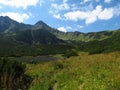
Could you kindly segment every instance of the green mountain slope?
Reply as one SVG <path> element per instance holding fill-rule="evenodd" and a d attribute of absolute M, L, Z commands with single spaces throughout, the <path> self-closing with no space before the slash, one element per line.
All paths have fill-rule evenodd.
<path fill-rule="evenodd" d="M 58 30 L 53 28 L 49 26 L 45 23 L 43 21 L 39 21 L 34 25 L 29 25 L 21 23 L 19 23 L 13 20 L 8 17 L 2 17 L 1 15 L 0 20 L 0 25 L 1 29 L 0 27 L 0 32 L 5 33 L 13 33 L 19 31 L 26 30 L 30 29 L 28 30 L 35 30 L 42 29 L 46 31 L 48 31 L 56 36 L 57 38 L 65 40 L 80 41 L 84 41 L 86 42 L 96 40 L 102 40 L 108 38 L 112 35 L 113 35 L 113 32 L 115 31 L 108 31 L 96 32 L 86 33 L 76 32 L 78 31 L 74 32 L 65 32 L 67 33 L 59 31 Z"/>
<path fill-rule="evenodd" d="M 30 25 L 19 23 L 13 20 L 8 17 L 5 17 L 1 16 L 0 19 L 0 32 L 2 36 L 2 38 L 7 39 L 11 38 L 9 39 L 11 39 L 10 42 L 16 41 L 17 42 L 27 43 L 32 44 L 61 44 L 66 42 L 62 40 L 57 38 L 56 36 L 50 33 L 48 29 L 51 29 L 48 25 L 41 21 L 38 22 L 34 25 Z M 5 40 L 7 41 L 9 40 Z"/>
<path fill-rule="evenodd" d="M 15 40 L 18 41 L 31 44 L 63 44 L 66 42 L 62 40 L 57 38 L 57 37 L 52 34 L 47 30 L 43 29 L 45 30 L 41 29 L 37 29 L 39 30 L 30 30 L 20 31 L 15 34 L 14 37 Z"/>
<path fill-rule="evenodd" d="M 114 31 L 113 35 L 109 38 L 105 39 L 101 41 L 96 40 L 94 41 L 87 42 L 82 44 L 80 48 L 81 48 L 81 50 L 89 52 L 92 54 L 95 53 L 109 52 L 116 51 L 120 51 L 120 29 L 115 31 Z"/>
<path fill-rule="evenodd" d="M 23 51 L 25 50 L 20 51 L 20 53 L 24 53 L 25 54 L 30 49 L 32 50 L 35 49 L 35 54 L 36 53 L 40 52 L 36 50 L 39 48 L 34 49 L 34 45 L 44 45 L 42 46 L 43 48 L 45 44 L 46 46 L 53 45 L 58 45 L 56 49 L 58 49 L 62 45 L 66 48 L 67 45 L 73 48 L 69 48 L 71 49 L 69 50 L 74 49 L 81 51 L 86 51 L 92 53 L 98 53 L 114 51 L 119 51 L 120 49 L 120 29 L 118 30 L 111 31 L 93 32 L 89 33 L 73 32 L 62 32 L 52 28 L 43 22 L 41 21 L 38 22 L 34 25 L 28 25 L 19 23 L 13 20 L 8 17 L 0 17 L 0 49 L 1 47 L 0 52 L 2 52 L 11 51 L 8 53 L 14 52 L 15 55 L 15 50 L 17 50 L 18 50 L 18 47 L 22 47 L 22 48 L 27 50 Z M 30 50 L 30 55 L 32 55 L 31 51 Z M 17 49 L 13 48 L 15 47 L 17 47 Z M 7 55 L 8 54 L 3 54 L 3 55 Z M 29 47 L 28 49 L 25 47 Z M 68 48 L 64 50 L 68 50 Z M 56 53 L 55 49 L 52 53 L 55 51 Z M 44 51 L 46 51 L 45 48 Z M 61 49 L 61 50 L 65 51 L 62 49 Z M 55 47 L 50 47 L 53 48 Z M 10 49 L 11 47 L 11 50 L 8 49 Z M 13 49 L 14 49 L 14 51 L 12 50 Z M 53 49 L 48 49 L 51 50 Z M 19 55 L 19 51 L 18 53 Z M 2 53 L 0 54 L 2 55 Z M 12 27 L 13 26 L 15 27 Z M 20 46 L 21 45 L 23 46 Z M 43 53 L 43 50 L 42 51 Z"/>
<path fill-rule="evenodd" d="M 19 23 L 13 20 L 6 16 L 5 17 L 1 16 L 0 17 L 0 32 L 5 33 L 11 33 L 16 31 L 30 29 L 31 27 L 31 25 L 23 24 L 24 23 Z"/>
<path fill-rule="evenodd" d="M 53 30 L 50 32 L 52 33 L 57 37 L 61 39 L 66 40 L 79 41 L 85 41 L 86 42 L 96 40 L 102 40 L 108 38 L 113 35 L 114 31 L 106 31 L 96 32 L 86 33 L 76 32 L 78 31 L 74 32 L 68 32 L 64 33 L 66 32 L 62 32 L 55 30 L 57 31 Z"/>

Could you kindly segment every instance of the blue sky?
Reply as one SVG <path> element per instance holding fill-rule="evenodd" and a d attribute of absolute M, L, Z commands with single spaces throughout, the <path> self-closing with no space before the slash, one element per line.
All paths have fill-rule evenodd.
<path fill-rule="evenodd" d="M 0 0 L 0 16 L 8 16 L 13 19 L 19 22 L 22 22 L 28 24 L 34 24 L 38 21 L 41 20 L 46 23 L 50 26 L 58 29 L 65 32 L 68 31 L 90 32 L 93 32 L 107 30 L 112 30 L 120 28 L 120 0 Z"/>

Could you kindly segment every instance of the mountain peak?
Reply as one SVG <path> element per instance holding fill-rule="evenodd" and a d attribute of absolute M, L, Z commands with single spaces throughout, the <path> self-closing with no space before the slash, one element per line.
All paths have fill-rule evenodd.
<path fill-rule="evenodd" d="M 45 25 L 46 27 L 47 24 L 40 20 L 41 21 L 39 21 L 34 25 Z"/>
<path fill-rule="evenodd" d="M 0 18 L 10 18 L 7 16 L 0 16 Z"/>
<path fill-rule="evenodd" d="M 10 20 L 12 19 L 7 16 L 0 16 L 0 20 Z"/>
<path fill-rule="evenodd" d="M 39 29 L 44 29 L 49 30 L 50 28 L 50 26 L 49 26 L 45 23 L 42 21 L 38 21 L 34 26 L 34 28 Z"/>
<path fill-rule="evenodd" d="M 13 22 L 16 23 L 20 23 L 16 21 L 7 16 L 0 16 L 0 22 L 5 22 L 9 23 Z"/>

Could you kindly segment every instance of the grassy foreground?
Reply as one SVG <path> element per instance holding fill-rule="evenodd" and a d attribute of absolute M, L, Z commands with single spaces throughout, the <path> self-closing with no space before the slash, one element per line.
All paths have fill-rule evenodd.
<path fill-rule="evenodd" d="M 79 56 L 76 56 L 63 60 L 54 61 L 37 64 L 27 64 L 26 73 L 27 74 L 34 78 L 29 90 L 120 90 L 120 52 L 112 52 L 114 53 L 104 54 L 98 54 L 90 55 L 86 53 L 80 53 Z"/>

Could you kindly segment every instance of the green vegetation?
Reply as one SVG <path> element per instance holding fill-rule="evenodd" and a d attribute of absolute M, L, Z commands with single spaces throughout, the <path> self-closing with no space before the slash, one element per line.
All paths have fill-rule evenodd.
<path fill-rule="evenodd" d="M 50 44 L 48 45 L 53 44 L 57 44 L 64 43 L 66 42 L 62 40 L 57 38 L 47 30 L 43 29 L 38 29 L 36 30 L 27 30 L 16 32 L 16 34 L 15 35 L 11 35 L 12 38 L 14 38 L 14 40 L 20 42 L 30 44 Z"/>
<path fill-rule="evenodd" d="M 23 73 L 25 73 L 25 65 L 24 65 L 21 63 L 16 61 L 10 60 L 6 58 L 0 58 L 0 90 L 16 90 L 20 89 L 25 90 L 29 87 L 29 85 L 31 82 L 31 78 Z"/>
<path fill-rule="evenodd" d="M 102 53 L 106 53 L 116 51 L 120 51 L 120 30 L 116 31 L 115 31 L 113 35 L 109 38 L 105 39 L 101 41 L 96 40 L 94 41 L 87 42 L 82 44 L 81 45 L 79 48 L 80 50 L 89 52 L 91 54 Z"/>
<path fill-rule="evenodd" d="M 49 55 L 62 54 L 66 53 L 68 50 L 71 51 L 72 51 L 72 50 L 74 47 L 70 45 L 32 45 L 25 44 L 21 45 L 17 45 L 9 46 L 10 45 L 6 46 L 2 46 L 2 48 L 0 48 L 0 56 L 3 57 L 14 57 L 29 56 L 34 56 L 45 55 Z"/>
<path fill-rule="evenodd" d="M 106 31 L 96 32 L 86 33 L 76 32 L 78 31 L 74 32 L 68 32 L 64 33 L 66 32 L 61 32 L 57 30 L 51 30 L 50 32 L 56 36 L 57 37 L 63 40 L 79 41 L 83 41 L 86 42 L 95 40 L 99 40 L 100 41 L 106 39 L 110 37 L 114 34 L 114 31 Z"/>
<path fill-rule="evenodd" d="M 50 27 L 42 21 L 37 22 L 35 25 L 28 25 L 16 22 L 8 17 L 0 17 L 0 90 L 28 90 L 26 89 L 33 90 L 120 90 L 120 34 L 120 30 L 110 31 L 95 32 L 89 33 L 74 32 L 70 32 L 64 33 Z"/>
<path fill-rule="evenodd" d="M 79 53 L 75 50 L 67 50 L 63 55 L 64 58 L 68 58 L 72 56 L 77 56 L 78 54 Z"/>
<path fill-rule="evenodd" d="M 47 63 L 37 64 L 27 64 L 26 74 L 27 74 L 34 78 L 34 79 L 30 88 L 28 89 L 31 90 L 119 90 L 120 88 L 120 76 L 119 78 L 120 72 L 120 52 L 113 52 L 115 53 L 104 54 L 100 54 L 90 55 L 86 53 L 80 53 L 79 56 L 75 56 L 64 60 L 52 61 Z"/>

